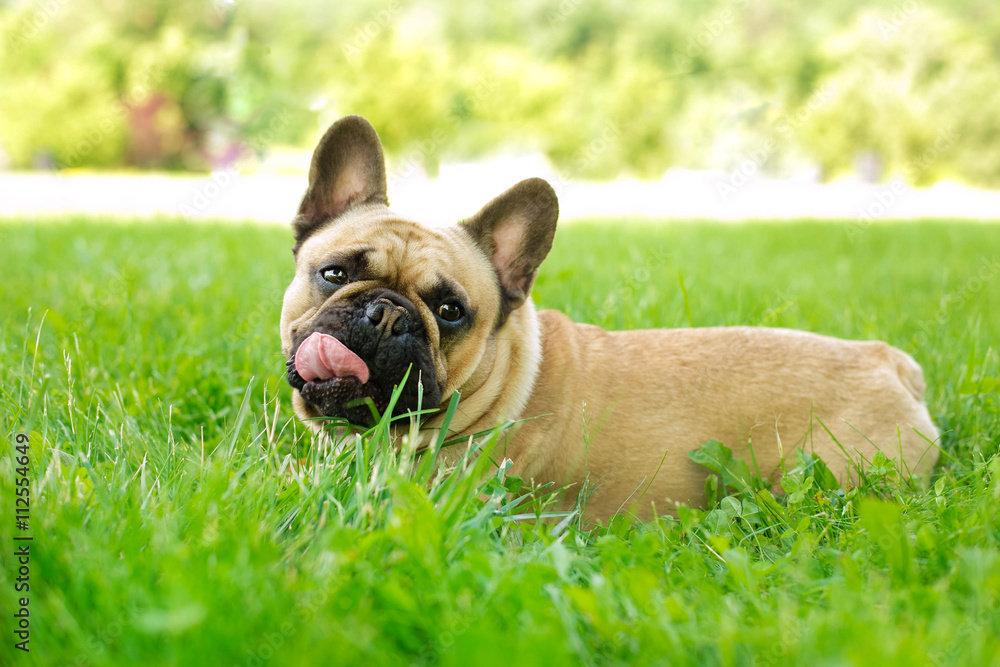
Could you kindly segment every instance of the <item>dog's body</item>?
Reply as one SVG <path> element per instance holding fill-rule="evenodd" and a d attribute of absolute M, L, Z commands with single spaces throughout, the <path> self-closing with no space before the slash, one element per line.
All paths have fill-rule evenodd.
<path fill-rule="evenodd" d="M 641 519 L 672 508 L 674 502 L 703 503 L 705 471 L 687 458 L 687 452 L 715 438 L 749 461 L 751 447 L 762 474 L 777 478 L 782 458 L 801 445 L 821 456 L 842 482 L 848 478 L 849 460 L 870 459 L 879 448 L 915 473 L 924 473 L 935 463 L 937 432 L 922 400 L 924 385 L 920 367 L 906 354 L 881 342 L 853 342 L 801 332 L 747 327 L 612 332 L 573 322 L 555 310 L 536 313 L 528 295 L 539 265 L 551 246 L 559 210 L 553 190 L 538 178 L 520 183 L 461 225 L 434 229 L 397 217 L 387 207 L 383 158 L 375 131 L 361 118 L 349 117 L 333 125 L 315 152 L 308 190 L 295 222 L 297 274 L 286 293 L 280 330 L 297 412 L 302 418 L 329 416 L 364 422 L 367 412 L 355 404 L 365 398 L 384 410 L 392 389 L 413 366 L 396 412 L 417 408 L 419 378 L 424 407 L 444 407 L 456 390 L 463 397 L 449 428 L 461 436 L 489 429 L 508 419 L 531 419 L 515 428 L 496 454 L 514 460 L 512 472 L 540 484 L 550 482 L 576 490 L 586 478 L 598 486 L 586 505 L 589 517 L 605 518 L 631 506 Z M 438 414 L 424 424 L 431 430 L 442 422 Z"/>
<path fill-rule="evenodd" d="M 674 508 L 671 501 L 704 502 L 705 470 L 688 459 L 687 453 L 713 438 L 721 441 L 747 462 L 756 459 L 763 475 L 778 479 L 783 455 L 793 462 L 796 446 L 818 454 L 845 481 L 849 455 L 857 464 L 858 453 L 869 461 L 878 445 L 892 458 L 904 460 L 915 473 L 927 473 L 937 457 L 930 443 L 938 434 L 921 399 L 924 387 L 920 368 L 908 355 L 881 342 L 854 342 L 791 330 L 743 327 L 607 332 L 595 326 L 574 323 L 557 311 L 538 312 L 543 343 L 541 368 L 523 417 L 551 415 L 523 424 L 505 452 L 515 463 L 513 471 L 528 479 L 579 485 L 588 474 L 597 487 L 587 504 L 588 515 L 607 517 L 634 504 L 636 514 L 647 519 L 653 501 L 661 511 Z"/>

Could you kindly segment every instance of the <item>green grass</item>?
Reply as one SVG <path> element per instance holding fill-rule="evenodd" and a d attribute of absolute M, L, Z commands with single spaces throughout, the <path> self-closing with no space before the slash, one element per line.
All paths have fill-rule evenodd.
<path fill-rule="evenodd" d="M 957 223 L 879 224 L 854 234 L 849 224 L 644 224 L 617 222 L 564 225 L 535 288 L 537 303 L 610 328 L 745 324 L 792 327 L 845 337 L 885 339 L 914 355 L 926 367 L 930 410 L 942 428 L 944 454 L 930 490 L 915 490 L 877 460 L 854 490 L 835 489 L 802 457 L 779 499 L 750 489 L 649 524 L 586 527 L 574 520 L 528 521 L 542 501 L 507 501 L 519 481 L 497 474 L 480 487 L 477 473 L 436 478 L 423 460 L 394 452 L 380 428 L 336 458 L 318 450 L 290 412 L 277 331 L 281 294 L 292 273 L 289 232 L 276 227 L 160 223 L 110 224 L 74 221 L 0 224 L 0 424 L 9 444 L 0 456 L 0 500 L 13 508 L 15 433 L 30 434 L 31 524 L 31 654 L 15 651 L 8 627 L 16 604 L 13 511 L 0 520 L 1 664 L 156 665 L 446 664 L 451 665 L 663 664 L 915 664 L 1000 664 L 1000 442 L 997 337 L 1000 327 L 1000 226 Z"/>

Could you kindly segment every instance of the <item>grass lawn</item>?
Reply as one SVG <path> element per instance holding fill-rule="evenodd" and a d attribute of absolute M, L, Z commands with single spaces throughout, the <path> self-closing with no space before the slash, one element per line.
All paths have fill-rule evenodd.
<path fill-rule="evenodd" d="M 941 428 L 943 454 L 930 490 L 915 489 L 881 461 L 872 462 L 858 488 L 836 489 L 804 455 L 789 463 L 784 495 L 738 489 L 715 505 L 636 526 L 621 520 L 595 529 L 571 520 L 528 521 L 542 501 L 507 502 L 518 481 L 496 474 L 480 488 L 475 470 L 432 482 L 426 461 L 394 453 L 379 427 L 336 458 L 318 450 L 291 414 L 278 337 L 280 298 L 293 270 L 290 231 L 276 227 L 147 222 L 105 224 L 83 221 L 0 223 L 0 425 L 7 441 L 0 460 L 0 567 L 1 665 L 303 665 L 307 664 L 526 665 L 596 664 L 877 665 L 1000 664 L 1000 359 L 1000 225 L 935 222 L 905 224 L 646 224 L 617 221 L 563 226 L 535 287 L 536 303 L 609 328 L 670 327 L 745 324 L 790 327 L 852 338 L 886 340 L 912 354 L 926 369 L 930 410 Z M 16 434 L 29 436 L 30 530 L 15 528 Z M 15 536 L 30 535 L 30 593 L 15 593 Z M 13 649 L 12 614 L 30 596 L 30 654 Z"/>

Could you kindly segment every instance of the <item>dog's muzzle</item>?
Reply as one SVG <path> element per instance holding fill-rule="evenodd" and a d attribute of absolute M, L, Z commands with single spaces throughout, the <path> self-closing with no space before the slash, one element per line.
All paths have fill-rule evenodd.
<path fill-rule="evenodd" d="M 290 360 L 286 363 L 288 383 L 300 392 L 303 399 L 324 416 L 345 419 L 357 425 L 371 424 L 372 412 L 367 401 L 371 401 L 379 414 L 384 413 L 395 388 L 407 377 L 392 414 L 398 415 L 418 409 L 418 383 L 423 385 L 420 406 L 425 409 L 437 407 L 443 390 L 438 386 L 427 330 L 414 304 L 402 295 L 387 289 L 374 289 L 334 303 L 315 317 L 307 330 L 296 334 Z M 297 349 L 315 332 L 334 337 L 364 362 L 369 371 L 368 381 L 363 383 L 356 377 L 335 377 L 306 381 L 295 366 Z"/>

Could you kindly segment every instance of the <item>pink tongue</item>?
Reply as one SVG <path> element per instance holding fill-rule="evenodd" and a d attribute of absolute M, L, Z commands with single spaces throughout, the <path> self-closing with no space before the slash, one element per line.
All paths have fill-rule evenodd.
<path fill-rule="evenodd" d="M 354 376 L 363 384 L 369 380 L 369 370 L 364 362 L 335 337 L 318 332 L 314 332 L 300 345 L 295 355 L 295 366 L 299 375 L 307 382 L 319 379 L 323 380 L 338 377 Z"/>

